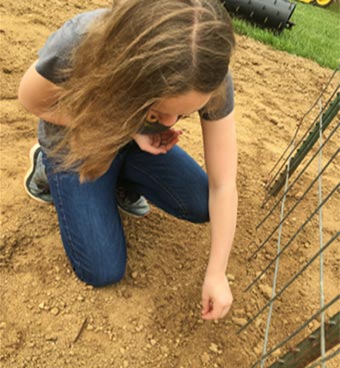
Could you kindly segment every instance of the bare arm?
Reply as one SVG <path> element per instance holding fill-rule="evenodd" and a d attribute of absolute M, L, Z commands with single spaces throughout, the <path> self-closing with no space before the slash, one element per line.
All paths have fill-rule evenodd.
<path fill-rule="evenodd" d="M 237 206 L 237 192 L 236 183 L 237 161 L 236 133 L 234 116 L 233 113 L 218 121 L 202 121 L 206 167 L 209 179 L 209 209 L 211 228 L 211 251 L 202 293 L 203 309 L 203 319 L 217 319 L 225 316 L 229 310 L 232 302 L 232 295 L 225 275 L 235 231 L 236 226 Z"/>
<path fill-rule="evenodd" d="M 51 123 L 66 126 L 68 125 L 69 119 L 59 113 L 52 111 L 51 107 L 57 102 L 61 88 L 59 87 L 42 76 L 37 72 L 35 66 L 37 62 L 35 61 L 26 72 L 21 80 L 18 92 L 18 99 L 24 108 L 35 115 Z"/>

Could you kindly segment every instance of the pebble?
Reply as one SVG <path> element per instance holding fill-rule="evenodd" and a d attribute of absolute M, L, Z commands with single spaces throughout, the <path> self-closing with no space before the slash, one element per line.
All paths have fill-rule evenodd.
<path fill-rule="evenodd" d="M 266 297 L 270 299 L 272 296 L 272 288 L 270 286 L 263 284 L 259 286 L 259 287 L 261 291 Z"/>
<path fill-rule="evenodd" d="M 155 339 L 151 339 L 150 342 L 151 345 L 154 346 L 156 345 L 157 341 Z"/>
<path fill-rule="evenodd" d="M 131 275 L 132 279 L 136 279 L 138 276 L 138 272 L 136 271 L 132 272 Z"/>
<path fill-rule="evenodd" d="M 262 272 L 261 271 L 257 271 L 259 272 L 256 272 L 255 277 L 256 275 L 256 278 L 260 276 Z M 264 279 L 266 276 L 265 272 L 260 278 L 260 280 Z"/>
<path fill-rule="evenodd" d="M 241 317 L 245 315 L 245 309 L 241 308 L 242 309 L 236 309 L 233 311 L 233 315 L 236 317 Z"/>
<path fill-rule="evenodd" d="M 209 350 L 215 353 L 218 353 L 219 349 L 218 350 L 218 345 L 214 343 L 211 343 L 209 347 Z"/>
<path fill-rule="evenodd" d="M 90 324 L 88 324 L 86 328 L 87 330 L 92 331 L 94 330 L 94 326 Z"/>
<path fill-rule="evenodd" d="M 123 365 L 124 368 L 127 368 L 129 365 L 128 361 L 126 360 L 124 360 Z"/>
<path fill-rule="evenodd" d="M 207 364 L 209 362 L 210 358 L 209 354 L 206 352 L 205 352 L 200 356 L 202 357 L 200 357 L 203 364 Z"/>
<path fill-rule="evenodd" d="M 58 337 L 52 332 L 53 333 L 49 333 L 45 335 L 45 339 L 48 341 L 57 341 Z"/>
<path fill-rule="evenodd" d="M 300 258 L 299 256 L 298 262 L 301 264 L 305 263 L 305 258 L 306 257 L 302 256 Z"/>
<path fill-rule="evenodd" d="M 232 320 L 232 322 L 239 326 L 242 326 L 246 324 L 247 323 L 247 319 L 243 318 L 233 317 Z"/>
<path fill-rule="evenodd" d="M 59 313 L 59 309 L 56 307 L 55 307 L 51 309 L 51 313 L 55 316 L 57 316 Z"/>
<path fill-rule="evenodd" d="M 140 325 L 135 327 L 136 332 L 141 332 L 143 329 L 144 328 L 143 325 Z"/>
<path fill-rule="evenodd" d="M 132 295 L 131 291 L 128 290 L 124 290 L 122 295 L 124 295 L 122 296 L 126 299 L 128 299 L 132 297 Z"/>
<path fill-rule="evenodd" d="M 227 274 L 227 279 L 230 281 L 234 281 L 235 280 L 235 276 L 232 274 Z"/>
<path fill-rule="evenodd" d="M 262 351 L 262 344 L 258 344 L 254 349 L 255 354 L 257 355 L 261 355 Z"/>
<path fill-rule="evenodd" d="M 281 351 L 282 350 L 278 349 L 272 353 L 272 356 L 275 358 L 280 356 L 281 355 Z"/>

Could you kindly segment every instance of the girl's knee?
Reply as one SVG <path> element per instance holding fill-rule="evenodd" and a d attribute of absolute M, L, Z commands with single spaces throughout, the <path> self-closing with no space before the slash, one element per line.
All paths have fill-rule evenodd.
<path fill-rule="evenodd" d="M 208 206 L 206 207 L 198 208 L 194 209 L 188 219 L 190 222 L 199 224 L 200 223 L 205 223 L 209 221 L 209 215 Z"/>
<path fill-rule="evenodd" d="M 201 199 L 201 200 L 191 204 L 191 205 L 187 210 L 185 215 L 184 216 L 185 219 L 193 223 L 204 223 L 209 221 L 209 220 L 208 199 L 204 200 Z"/>
<path fill-rule="evenodd" d="M 101 287 L 111 285 L 117 283 L 123 279 L 125 272 L 125 264 L 115 265 L 112 264 L 110 268 L 104 269 L 80 270 L 75 268 L 74 270 L 76 274 L 79 279 L 87 284 L 91 285 L 95 287 Z"/>
<path fill-rule="evenodd" d="M 124 276 L 126 268 L 127 257 L 126 256 L 125 244 L 120 244 L 120 247 L 101 247 L 103 251 L 99 252 L 97 247 L 97 252 L 93 251 L 78 257 L 77 259 L 71 258 L 73 268 L 78 278 L 84 282 L 95 287 L 100 287 L 118 283 Z"/>

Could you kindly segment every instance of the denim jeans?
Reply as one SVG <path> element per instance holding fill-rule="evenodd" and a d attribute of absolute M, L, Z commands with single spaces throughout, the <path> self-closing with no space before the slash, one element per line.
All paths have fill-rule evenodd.
<path fill-rule="evenodd" d="M 74 172 L 54 172 L 52 162 L 44 153 L 43 158 L 51 192 L 58 216 L 62 241 L 67 255 L 76 274 L 81 280 L 94 286 L 103 286 L 117 282 L 124 276 L 127 258 L 126 244 L 121 220 L 117 205 L 115 191 L 118 179 L 127 186 L 144 196 L 155 205 L 175 217 L 197 223 L 209 221 L 208 208 L 208 184 L 207 175 L 195 161 L 177 145 L 166 154 L 153 155 L 139 149 L 136 143 L 132 142 L 120 151 L 105 174 L 91 182 L 80 183 L 78 174 Z"/>

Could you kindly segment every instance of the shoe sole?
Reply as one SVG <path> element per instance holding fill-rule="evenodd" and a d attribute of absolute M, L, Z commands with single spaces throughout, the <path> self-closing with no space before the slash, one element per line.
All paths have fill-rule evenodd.
<path fill-rule="evenodd" d="M 143 215 L 137 215 L 134 213 L 126 211 L 125 209 L 118 205 L 117 205 L 120 212 L 121 212 L 127 215 L 135 218 L 140 218 L 138 219 L 142 218 L 147 217 L 151 211 L 150 210 L 146 213 Z"/>
<path fill-rule="evenodd" d="M 30 150 L 29 156 L 31 165 L 24 178 L 24 187 L 26 192 L 30 197 L 38 202 L 46 204 L 52 204 L 52 202 L 42 200 L 41 198 L 35 196 L 28 190 L 28 186 L 27 184 L 30 180 L 34 172 L 35 168 L 35 161 L 36 163 L 35 156 L 37 149 L 41 147 L 40 146 L 37 142 Z"/>

